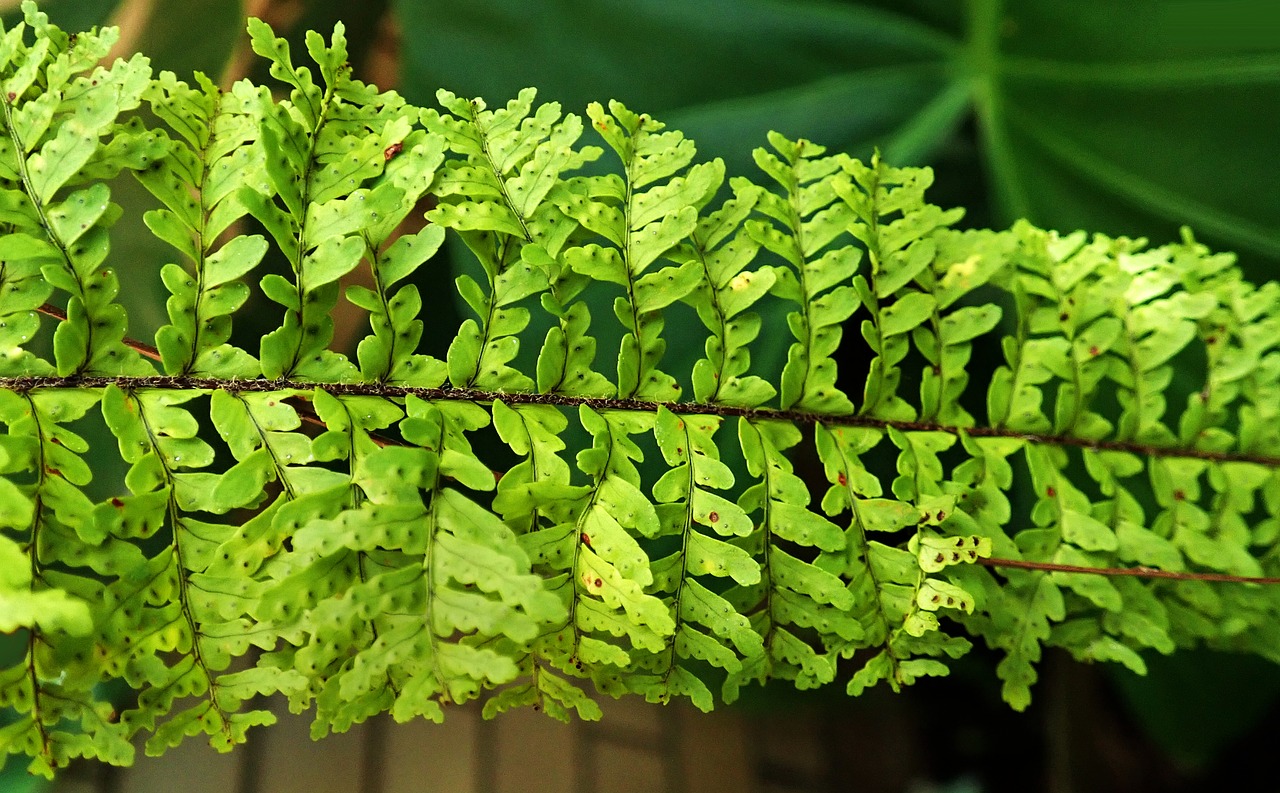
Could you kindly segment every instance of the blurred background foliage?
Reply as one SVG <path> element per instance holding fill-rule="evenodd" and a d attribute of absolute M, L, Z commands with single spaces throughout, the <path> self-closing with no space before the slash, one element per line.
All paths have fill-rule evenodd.
<path fill-rule="evenodd" d="M 123 28 L 118 55 L 140 50 L 184 79 L 199 69 L 225 85 L 243 76 L 266 81 L 265 69 L 248 53 L 244 18 L 264 17 L 301 52 L 303 31 L 345 23 L 358 76 L 431 106 L 437 87 L 502 104 L 526 86 L 580 114 L 588 102 L 617 98 L 635 110 L 651 113 L 696 140 L 702 157 L 724 157 L 730 173 L 756 176 L 750 155 L 771 128 L 865 158 L 877 147 L 892 164 L 935 166 L 934 202 L 967 207 L 967 225 L 1002 227 L 1023 216 L 1044 227 L 1171 240 L 1184 223 L 1213 248 L 1236 251 L 1253 281 L 1270 280 L 1280 264 L 1280 8 L 1271 0 L 862 0 L 293 0 L 46 0 L 40 7 L 68 31 L 112 23 Z M 1000 703 L 989 659 L 975 657 L 950 680 L 922 685 L 905 696 L 850 702 L 834 687 L 814 697 L 769 690 L 747 707 L 808 707 L 854 741 L 861 726 L 888 717 L 904 727 L 927 776 L 969 790 L 1189 790 L 1212 785 L 1219 769 L 1256 766 L 1274 780 L 1262 739 L 1280 726 L 1280 670 L 1260 660 L 1196 652 L 1152 659 L 1147 679 L 1048 659 L 1032 710 L 1015 715 Z M 119 269 L 153 273 L 169 256 L 140 223 L 149 198 L 135 184 L 121 181 L 113 190 L 127 212 L 113 242 Z M 123 278 L 133 336 L 147 339 L 162 322 L 165 293 L 157 277 Z M 428 351 L 441 355 L 457 324 L 457 306 L 443 303 L 429 312 Z M 447 294 L 463 260 L 455 256 L 424 275 L 423 294 Z M 859 775 L 857 746 L 847 747 L 847 765 L 831 780 L 868 789 L 895 789 Z M 782 359 L 789 339 L 764 339 L 753 360 L 765 367 Z M 668 370 L 686 372 L 701 350 L 676 344 Z M 17 0 L 0 0 L 5 27 L 15 23 Z M 351 338 L 363 334 L 363 318 L 348 317 Z M 612 371 L 606 341 L 596 367 Z M 13 776 L 0 789 L 19 790 Z"/>

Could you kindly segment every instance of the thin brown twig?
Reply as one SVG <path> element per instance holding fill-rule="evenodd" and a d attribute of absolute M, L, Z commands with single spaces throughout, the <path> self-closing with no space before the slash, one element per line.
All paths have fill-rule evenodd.
<path fill-rule="evenodd" d="M 1161 570 L 1147 567 L 1125 568 L 1101 568 L 1063 564 L 994 558 L 979 558 L 977 563 L 990 567 L 1003 567 L 1052 572 L 1077 573 L 1111 576 L 1121 576 L 1214 582 L 1256 584 L 1269 585 L 1280 584 L 1280 577 L 1263 577 L 1241 576 L 1217 573 L 1198 573 Z"/>
<path fill-rule="evenodd" d="M 162 362 L 162 358 L 157 348 L 131 338 L 126 337 L 121 341 L 126 346 L 136 351 L 143 356 L 156 362 Z M 36 311 L 61 321 L 67 321 L 68 317 L 63 309 L 48 303 L 44 303 Z"/>

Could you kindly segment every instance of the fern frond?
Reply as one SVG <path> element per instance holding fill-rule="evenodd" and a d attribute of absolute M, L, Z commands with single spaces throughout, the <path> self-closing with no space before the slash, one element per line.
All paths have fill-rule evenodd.
<path fill-rule="evenodd" d="M 697 159 L 694 142 L 615 101 L 585 114 L 614 155 L 582 142 L 583 120 L 527 90 L 499 109 L 443 91 L 427 111 L 350 78 L 343 31 L 305 39 L 312 66 L 296 65 L 285 41 L 255 20 L 250 40 L 288 96 L 243 81 L 223 92 L 205 78 L 152 77 L 142 56 L 99 67 L 115 31 L 68 37 L 28 1 L 23 24 L 0 36 L 0 504 L 0 631 L 17 632 L 22 651 L 0 668 L 0 753 L 27 755 L 43 775 L 79 756 L 127 765 L 139 740 L 153 754 L 199 733 L 226 750 L 273 717 L 254 701 L 279 692 L 299 711 L 314 707 L 316 738 L 386 713 L 442 719 L 446 705 L 483 698 L 486 716 L 529 705 L 560 719 L 601 717 L 594 694 L 687 697 L 702 710 L 774 678 L 808 689 L 846 678 L 849 693 L 941 675 L 979 639 L 1002 655 L 995 672 L 1015 709 L 1027 706 L 1045 647 L 1145 671 L 1144 654 L 1206 645 L 1280 659 L 1280 287 L 1247 284 L 1229 255 L 1211 253 L 1188 233 L 1173 245 L 1034 229 L 954 230 L 961 213 L 929 204 L 930 170 L 867 163 L 774 133 L 754 157 L 769 187 Z M 176 256 L 155 272 L 130 262 L 129 278 L 164 285 L 169 316 L 152 349 L 128 338 L 109 238 L 119 214 L 107 183 L 129 170 L 158 202 L 142 221 Z M 434 299 L 416 278 L 453 235 L 476 262 L 455 284 L 470 310 L 441 361 L 418 352 Z M 371 323 L 352 360 L 332 346 L 341 281 Z M 610 293 L 622 338 L 612 379 L 594 369 L 601 320 L 588 306 Z M 265 299 L 284 310 L 252 353 L 236 341 L 231 319 Z M 780 374 L 751 357 L 758 340 L 790 333 Z M 121 682 L 138 696 L 117 715 L 100 684 Z M 672 339 L 702 352 L 678 358 L 665 356 Z M 124 490 L 101 473 L 119 462 Z M 106 431 L 120 453 L 91 446 Z"/>

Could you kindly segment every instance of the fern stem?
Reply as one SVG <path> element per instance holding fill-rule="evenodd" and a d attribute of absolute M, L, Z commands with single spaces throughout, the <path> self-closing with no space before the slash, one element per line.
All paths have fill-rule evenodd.
<path fill-rule="evenodd" d="M 412 395 L 427 401 L 457 401 L 488 404 L 500 399 L 510 405 L 539 404 L 573 408 L 585 405 L 596 411 L 655 412 L 661 406 L 678 415 L 708 415 L 745 418 L 752 421 L 776 421 L 808 426 L 821 422 L 832 425 L 913 432 L 942 432 L 960 436 L 1015 439 L 1034 444 L 1128 453 L 1159 458 L 1203 460 L 1209 462 L 1245 462 L 1280 469 L 1280 456 L 1156 445 L 1124 440 L 1100 440 L 1048 433 L 1025 432 L 997 427 L 961 427 L 925 422 L 842 415 L 824 415 L 801 411 L 743 407 L 730 405 L 576 396 L 554 393 L 501 392 L 448 387 L 428 388 L 362 383 L 326 383 L 319 386 L 335 396 L 375 396 L 393 399 Z M 214 378 L 168 376 L 71 376 L 29 376 L 0 378 L 0 389 L 22 392 L 38 389 L 80 390 L 115 385 L 124 390 L 143 388 L 186 390 L 222 390 L 229 393 L 283 391 L 311 392 L 318 384 L 285 379 L 229 380 Z"/>
<path fill-rule="evenodd" d="M 36 448 L 36 482 L 32 521 L 30 534 L 31 578 L 32 588 L 42 577 L 42 567 L 40 563 L 38 537 L 42 521 L 43 508 L 41 490 L 48 475 L 45 459 L 45 433 L 40 423 L 37 406 L 27 394 L 26 401 L 35 420 Z M 45 726 L 41 708 L 42 688 L 36 668 L 36 646 L 42 641 L 40 627 L 33 625 L 28 630 L 26 665 L 32 689 L 31 715 L 39 736 L 41 755 L 50 765 L 54 765 L 51 746 L 51 739 Z"/>

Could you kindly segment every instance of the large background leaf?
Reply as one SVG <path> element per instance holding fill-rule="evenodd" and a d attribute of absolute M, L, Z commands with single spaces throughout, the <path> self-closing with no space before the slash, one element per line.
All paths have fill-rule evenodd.
<path fill-rule="evenodd" d="M 572 109 L 609 96 L 659 116 L 697 140 L 704 156 L 725 156 L 731 172 L 750 173 L 749 153 L 771 128 L 865 156 L 876 146 L 897 164 L 938 164 L 974 158 L 981 162 L 982 183 L 973 183 L 973 168 L 939 168 L 940 189 L 1002 226 L 1021 216 L 1048 227 L 1170 237 L 1185 223 L 1216 247 L 1240 251 L 1254 277 L 1265 277 L 1280 260 L 1280 195 L 1271 179 L 1256 176 L 1279 151 L 1274 137 L 1280 125 L 1280 12 L 1266 2 L 1059 2 L 849 3 L 743 0 L 524 3 L 519 0 L 396 0 L 403 31 L 405 91 L 413 101 L 430 102 L 436 86 L 502 101 L 527 84 Z"/>

